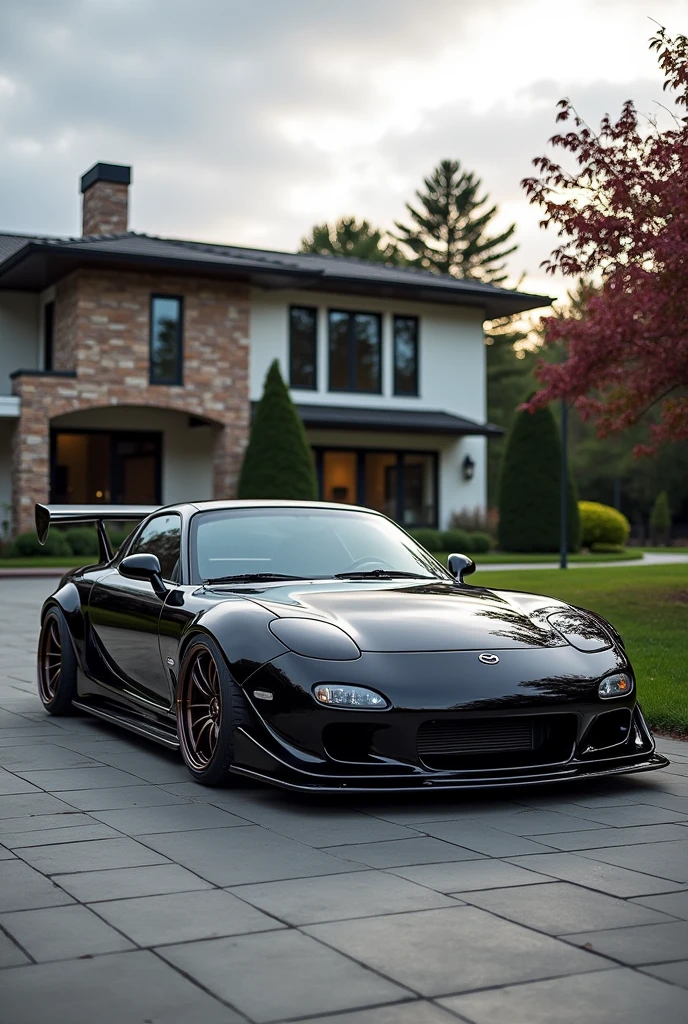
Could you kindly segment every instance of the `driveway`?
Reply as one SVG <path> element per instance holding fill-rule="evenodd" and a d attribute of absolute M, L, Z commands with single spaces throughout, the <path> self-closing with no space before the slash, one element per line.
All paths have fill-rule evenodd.
<path fill-rule="evenodd" d="M 41 710 L 33 682 L 39 606 L 50 589 L 50 580 L 0 580 L 0 1001 L 3 1024 L 144 1024 L 315 1021 L 332 1024 L 448 1024 L 456 1019 L 482 1024 L 578 1024 L 582 1021 L 685 1024 L 688 985 L 688 744 L 660 741 L 673 764 L 663 772 L 583 785 L 522 789 L 482 796 L 428 794 L 423 797 L 309 800 L 258 786 L 208 790 L 191 783 L 176 756 L 88 717 L 51 719 Z"/>

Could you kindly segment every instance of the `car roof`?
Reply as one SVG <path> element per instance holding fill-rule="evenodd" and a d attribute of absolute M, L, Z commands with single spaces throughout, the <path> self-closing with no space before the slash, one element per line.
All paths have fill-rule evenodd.
<path fill-rule="evenodd" d="M 270 499 L 237 499 L 233 500 L 217 500 L 191 501 L 183 503 L 200 511 L 214 511 L 253 508 L 277 508 L 294 509 L 301 508 L 319 510 L 333 510 L 356 511 L 374 515 L 384 515 L 376 510 L 360 506 L 349 504 L 302 500 Z"/>

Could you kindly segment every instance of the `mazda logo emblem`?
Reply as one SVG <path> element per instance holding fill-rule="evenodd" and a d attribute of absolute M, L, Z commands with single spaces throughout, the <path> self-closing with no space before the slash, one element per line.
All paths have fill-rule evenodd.
<path fill-rule="evenodd" d="M 493 665 L 498 664 L 500 660 L 498 656 L 494 654 L 483 653 L 479 655 L 479 661 L 487 665 Z"/>

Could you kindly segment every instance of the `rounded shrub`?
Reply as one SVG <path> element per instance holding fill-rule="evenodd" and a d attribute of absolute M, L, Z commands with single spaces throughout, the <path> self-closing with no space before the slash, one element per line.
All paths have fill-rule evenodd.
<path fill-rule="evenodd" d="M 607 554 L 620 554 L 624 553 L 625 549 L 623 545 L 619 544 L 597 543 L 593 543 L 590 548 L 592 553 Z"/>
<path fill-rule="evenodd" d="M 429 551 L 441 551 L 441 535 L 438 530 L 426 528 L 419 528 L 408 531 L 410 534 L 418 543 Z"/>
<path fill-rule="evenodd" d="M 65 531 L 64 535 L 74 556 L 92 557 L 97 556 L 99 551 L 97 534 L 95 528 L 89 527 L 74 527 Z"/>
<path fill-rule="evenodd" d="M 609 545 L 619 545 L 622 549 L 627 542 L 631 529 L 629 521 L 622 513 L 610 506 L 595 502 L 582 501 L 578 503 L 581 525 L 581 537 L 583 546 L 593 549 L 594 545 L 602 544 Z"/>
<path fill-rule="evenodd" d="M 473 546 L 472 535 L 466 530 L 455 528 L 441 532 L 440 541 L 441 546 L 438 550 L 453 553 L 469 553 L 474 550 Z"/>
<path fill-rule="evenodd" d="M 48 536 L 45 545 L 41 545 L 35 532 L 31 531 L 21 534 L 15 540 L 12 553 L 16 557 L 35 557 L 39 556 L 50 557 L 69 557 L 73 554 L 71 548 L 64 534 L 58 530 L 53 530 Z"/>
<path fill-rule="evenodd" d="M 480 554 L 488 553 L 490 551 L 492 544 L 492 539 L 489 534 L 482 532 L 473 532 L 470 536 L 472 546 L 469 550 L 473 553 Z"/>
<path fill-rule="evenodd" d="M 508 438 L 501 472 L 499 502 L 499 546 L 503 551 L 523 553 L 556 552 L 560 545 L 560 475 L 561 447 L 558 427 L 550 409 L 546 407 L 531 413 L 525 409 L 517 415 Z M 580 543 L 580 527 L 575 485 L 569 472 L 567 491 L 567 519 L 568 547 L 570 551 L 577 551 Z"/>

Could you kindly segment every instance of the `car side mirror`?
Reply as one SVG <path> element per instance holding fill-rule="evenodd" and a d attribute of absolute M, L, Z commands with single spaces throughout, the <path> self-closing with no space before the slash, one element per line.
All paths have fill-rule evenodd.
<path fill-rule="evenodd" d="M 139 553 L 125 556 L 119 564 L 119 571 L 122 576 L 129 579 L 144 581 L 150 583 L 155 593 L 162 597 L 166 596 L 167 590 L 163 582 L 160 561 L 156 555 L 149 553 Z"/>
<path fill-rule="evenodd" d="M 448 568 L 450 572 L 460 583 L 464 583 L 464 576 L 474 573 L 476 569 L 476 565 L 474 561 L 466 555 L 459 553 L 451 553 L 448 559 Z"/>

